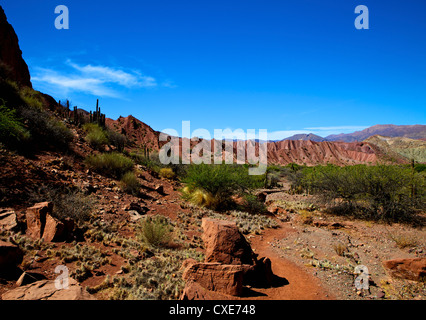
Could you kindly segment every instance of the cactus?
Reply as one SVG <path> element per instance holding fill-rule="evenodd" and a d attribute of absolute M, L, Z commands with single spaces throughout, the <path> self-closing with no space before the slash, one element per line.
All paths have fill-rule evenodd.
<path fill-rule="evenodd" d="M 77 125 L 78 121 L 77 106 L 74 106 L 73 119 L 74 117 L 74 125 Z"/>

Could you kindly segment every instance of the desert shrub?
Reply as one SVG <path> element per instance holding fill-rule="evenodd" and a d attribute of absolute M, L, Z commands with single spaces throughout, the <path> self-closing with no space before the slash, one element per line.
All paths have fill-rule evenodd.
<path fill-rule="evenodd" d="M 280 175 L 278 172 L 268 172 L 266 176 L 265 183 L 265 187 L 269 189 L 275 188 L 279 187 Z"/>
<path fill-rule="evenodd" d="M 103 149 L 105 145 L 109 144 L 115 147 L 118 152 L 123 152 L 125 146 L 127 142 L 127 138 L 123 135 L 113 130 L 108 128 L 104 128 L 99 125 L 95 123 L 87 123 L 83 125 L 83 129 L 86 133 L 86 138 L 85 136 L 86 141 L 90 144 L 92 148 L 99 150 Z"/>
<path fill-rule="evenodd" d="M 102 150 L 105 145 L 109 143 L 109 141 L 106 132 L 99 125 L 92 123 L 87 123 L 83 125 L 83 129 L 86 133 L 85 139 L 89 144 L 91 147 L 97 150 Z"/>
<path fill-rule="evenodd" d="M 243 196 L 243 209 L 249 213 L 264 213 L 266 212 L 266 208 L 265 204 L 261 201 L 260 201 L 256 195 L 251 194 L 247 194 Z"/>
<path fill-rule="evenodd" d="M 181 190 L 182 198 L 187 201 L 188 201 L 197 206 L 209 208 L 215 208 L 217 207 L 216 198 L 210 193 L 204 190 L 200 189 L 195 189 L 188 186 L 186 186 Z"/>
<path fill-rule="evenodd" d="M 337 255 L 340 256 L 344 256 L 347 251 L 348 253 L 348 249 L 347 246 L 340 242 L 338 242 L 333 244 L 333 248 Z"/>
<path fill-rule="evenodd" d="M 26 124 L 34 141 L 39 145 L 50 146 L 57 148 L 66 148 L 73 139 L 73 134 L 64 124 L 53 117 L 48 111 L 32 107 L 19 107 L 17 109 L 19 115 Z"/>
<path fill-rule="evenodd" d="M 134 164 L 133 161 L 122 154 L 118 153 L 101 153 L 103 154 L 92 155 L 88 156 L 85 160 L 86 165 L 92 169 L 102 174 L 116 178 L 121 178 L 126 172 L 134 170 L 133 169 Z"/>
<path fill-rule="evenodd" d="M 141 225 L 140 238 L 146 243 L 154 247 L 159 247 L 168 245 L 172 239 L 172 234 L 173 228 L 167 218 L 163 216 L 158 215 L 153 217 L 146 217 L 142 220 Z"/>
<path fill-rule="evenodd" d="M 305 210 L 300 210 L 299 213 L 298 217 L 300 222 L 303 224 L 307 225 L 311 225 L 313 222 L 314 221 L 312 212 Z"/>
<path fill-rule="evenodd" d="M 123 152 L 127 142 L 127 137 L 111 129 L 106 128 L 105 132 L 106 132 L 107 139 L 109 140 L 109 143 L 115 147 L 116 147 L 117 151 L 122 152 Z"/>
<path fill-rule="evenodd" d="M 147 169 L 157 173 L 159 173 L 160 169 L 164 167 L 165 167 L 161 162 L 159 159 L 158 152 L 152 152 L 148 154 L 131 152 L 133 153 L 130 153 L 130 157 L 138 164 L 145 166 Z"/>
<path fill-rule="evenodd" d="M 425 201 L 425 174 L 403 166 L 387 165 L 366 166 L 362 165 L 343 167 L 330 165 L 302 169 L 303 175 L 301 183 L 305 190 L 318 194 L 323 200 L 328 201 L 335 199 L 340 199 L 337 206 L 341 209 L 346 208 L 348 213 L 379 220 L 390 221 L 409 220 L 416 209 L 423 209 Z"/>
<path fill-rule="evenodd" d="M 187 174 L 183 180 L 187 185 L 190 191 L 197 192 L 201 191 L 214 199 L 214 201 L 211 201 L 211 206 L 206 205 L 206 207 L 218 210 L 226 210 L 232 202 L 230 196 L 253 189 L 257 187 L 262 187 L 264 183 L 264 176 L 249 176 L 247 167 L 238 165 L 226 165 L 228 164 L 214 165 L 201 164 L 197 165 L 192 165 L 188 167 Z"/>
<path fill-rule="evenodd" d="M 152 151 L 147 154 L 143 151 L 136 152 L 132 152 L 129 156 L 138 164 L 145 166 L 149 170 L 159 175 L 161 174 L 160 171 L 164 168 L 168 168 L 172 170 L 174 174 L 174 178 L 179 179 L 183 179 L 186 175 L 186 171 L 189 165 L 180 163 L 183 161 L 180 161 L 179 164 L 163 164 L 160 160 L 158 151 Z"/>
<path fill-rule="evenodd" d="M 0 141 L 7 146 L 15 148 L 20 146 L 18 144 L 27 142 L 30 138 L 30 133 L 25 128 L 21 121 L 16 117 L 16 110 L 10 110 L 3 105 L 0 105 Z"/>
<path fill-rule="evenodd" d="M 159 172 L 159 176 L 163 178 L 169 179 L 173 179 L 176 175 L 172 169 L 170 168 L 161 168 Z"/>
<path fill-rule="evenodd" d="M 16 134 L 18 132 L 21 137 L 30 138 L 26 144 L 21 149 L 31 153 L 34 149 L 50 147 L 59 148 L 67 148 L 73 137 L 72 133 L 63 123 L 59 121 L 47 110 L 46 101 L 41 93 L 30 88 L 18 86 L 15 82 L 8 80 L 0 79 L 0 97 L 2 104 L 11 112 L 6 112 L 6 109 L 2 109 L 1 113 L 15 124 L 12 131 Z M 16 126 L 18 120 L 21 124 L 25 124 L 25 128 L 29 135 L 21 130 Z M 20 139 L 20 144 L 23 144 L 24 140 Z"/>
<path fill-rule="evenodd" d="M 291 181 L 293 180 L 293 176 L 297 170 L 295 168 L 294 170 L 287 166 L 269 165 L 267 169 L 265 180 L 265 188 L 275 188 L 280 186 L 280 183 L 279 183 L 282 178 L 286 178 L 286 180 Z"/>
<path fill-rule="evenodd" d="M 418 163 L 417 162 L 414 166 L 414 170 L 417 172 L 426 172 L 426 164 Z"/>
<path fill-rule="evenodd" d="M 124 174 L 120 181 L 121 188 L 124 192 L 135 195 L 138 195 L 140 190 L 141 185 L 140 184 L 134 172 L 130 171 Z"/>
<path fill-rule="evenodd" d="M 19 90 L 21 98 L 28 107 L 33 108 L 40 110 L 44 109 L 43 108 L 44 102 L 41 93 L 28 87 L 24 87 Z"/>
<path fill-rule="evenodd" d="M 34 203 L 47 201 L 53 203 L 53 210 L 52 215 L 60 220 L 62 220 L 68 217 L 80 222 L 86 221 L 90 218 L 92 213 L 95 208 L 96 202 L 91 196 L 87 196 L 77 189 L 62 187 L 55 187 L 44 185 L 30 193 L 29 200 Z"/>
<path fill-rule="evenodd" d="M 390 234 L 390 238 L 395 242 L 399 249 L 400 248 L 401 249 L 409 247 L 416 247 L 419 243 L 419 241 L 414 237 L 405 235 L 401 235 L 397 234 L 397 235 Z"/>

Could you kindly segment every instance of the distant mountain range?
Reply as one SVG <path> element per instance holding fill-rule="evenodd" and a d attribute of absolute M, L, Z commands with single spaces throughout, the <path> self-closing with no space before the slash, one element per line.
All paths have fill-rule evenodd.
<path fill-rule="evenodd" d="M 426 138 L 426 125 L 396 125 L 388 124 L 386 125 L 375 125 L 371 127 L 365 129 L 361 131 L 357 131 L 352 133 L 344 134 L 330 135 L 326 137 L 327 140 L 332 141 L 341 141 L 348 142 L 363 141 L 368 138 L 375 135 L 379 135 L 389 137 L 401 137 L 413 139 L 417 139 Z"/>
<path fill-rule="evenodd" d="M 356 142 L 360 142 L 373 136 L 378 135 L 388 137 L 397 137 L 413 139 L 426 139 L 426 125 L 395 125 L 390 124 L 386 125 L 375 125 L 360 131 L 356 131 L 352 133 L 329 135 L 325 137 L 325 138 L 312 133 L 306 134 L 297 134 L 282 140 L 290 140 L 313 141 L 317 142 L 330 141 Z"/>
<path fill-rule="evenodd" d="M 283 140 L 296 140 L 309 141 L 307 140 L 318 142 L 328 141 L 327 139 L 320 136 L 316 135 L 312 133 L 308 133 L 310 134 L 296 134 Z"/>

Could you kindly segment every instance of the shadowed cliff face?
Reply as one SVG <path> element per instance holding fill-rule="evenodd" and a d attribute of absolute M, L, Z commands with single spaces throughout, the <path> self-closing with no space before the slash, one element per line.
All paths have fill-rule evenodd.
<path fill-rule="evenodd" d="M 27 64 L 22 57 L 22 51 L 20 50 L 18 38 L 12 26 L 8 23 L 7 18 L 2 7 L 0 5 L 0 77 L 6 78 L 15 81 L 21 85 L 31 87 L 30 75 Z"/>

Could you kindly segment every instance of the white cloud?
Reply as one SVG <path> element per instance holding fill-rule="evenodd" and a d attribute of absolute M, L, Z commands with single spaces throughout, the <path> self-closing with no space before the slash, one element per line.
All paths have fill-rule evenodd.
<path fill-rule="evenodd" d="M 143 88 L 156 87 L 157 83 L 154 77 L 142 75 L 138 70 L 134 70 L 127 72 L 117 68 L 112 68 L 107 66 L 79 65 L 68 60 L 66 64 L 71 67 L 71 72 L 64 71 L 60 73 L 55 70 L 43 68 L 35 68 L 35 72 L 32 79 L 37 85 L 48 86 L 50 89 L 59 91 L 67 94 L 75 91 L 87 93 L 102 97 L 109 97 L 120 98 L 120 93 L 117 91 L 121 88 Z"/>
<path fill-rule="evenodd" d="M 75 92 L 75 91 L 87 93 L 98 96 L 107 97 L 119 97 L 118 92 L 106 86 L 101 80 L 94 78 L 85 78 L 72 75 L 68 76 L 62 75 L 53 70 L 43 69 L 39 69 L 35 76 L 31 79 L 37 86 L 41 86 L 44 88 L 49 88 L 49 91 L 55 91 L 58 93 L 67 95 L 71 92 Z"/>
<path fill-rule="evenodd" d="M 125 71 L 104 66 L 91 66 L 93 65 L 80 66 L 70 61 L 67 61 L 68 64 L 75 69 L 81 72 L 82 75 L 89 77 L 94 77 L 104 82 L 115 83 L 125 87 L 151 87 L 157 85 L 155 79 L 152 77 L 140 75 L 142 74 L 138 71 L 126 72 Z"/>

